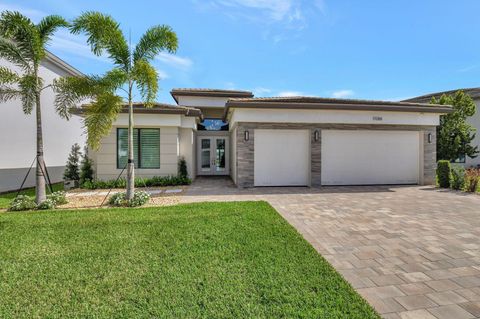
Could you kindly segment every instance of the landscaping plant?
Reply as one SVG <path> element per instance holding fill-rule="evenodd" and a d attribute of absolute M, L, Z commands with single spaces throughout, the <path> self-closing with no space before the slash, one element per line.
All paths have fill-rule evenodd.
<path fill-rule="evenodd" d="M 36 177 L 35 181 L 36 191 L 35 197 L 37 205 L 46 200 L 45 176 L 46 166 L 44 160 L 44 149 L 43 145 L 41 96 L 43 92 L 50 90 L 49 85 L 45 85 L 44 80 L 39 73 L 40 65 L 47 55 L 46 48 L 55 33 L 59 28 L 68 26 L 68 22 L 58 15 L 48 15 L 35 24 L 27 17 L 19 12 L 3 11 L 0 16 L 0 57 L 14 65 L 16 69 L 0 66 L 0 102 L 4 103 L 15 99 L 21 101 L 23 112 L 28 115 L 35 109 L 36 123 Z M 70 115 L 69 109 L 64 105 L 58 104 L 55 108 L 56 113 L 62 117 L 68 119 Z"/>
<path fill-rule="evenodd" d="M 451 168 L 451 174 L 450 183 L 450 187 L 455 190 L 463 190 L 465 185 L 465 168 L 459 165 L 452 165 Z"/>
<path fill-rule="evenodd" d="M 55 207 L 59 205 L 67 204 L 68 202 L 66 198 L 66 193 L 63 191 L 56 191 L 58 192 L 54 192 L 48 195 L 47 194 L 47 199 L 51 200 L 54 204 Z"/>
<path fill-rule="evenodd" d="M 150 62 L 162 51 L 174 53 L 178 46 L 177 36 L 169 26 L 163 25 L 154 26 L 147 30 L 136 43 L 135 47 L 131 47 L 118 23 L 111 16 L 96 12 L 85 12 L 73 21 L 71 32 L 75 34 L 83 34 L 87 36 L 87 42 L 90 46 L 93 53 L 98 56 L 104 55 L 112 60 L 114 67 L 102 77 L 87 77 L 82 81 L 64 79 L 57 84 L 58 92 L 62 92 L 63 100 L 72 106 L 88 96 L 94 101 L 86 108 L 85 117 L 85 125 L 87 129 L 87 142 L 93 148 L 98 148 L 102 137 L 109 133 L 118 113 L 123 109 L 124 99 L 116 93 L 120 90 L 126 95 L 128 106 L 128 153 L 126 199 L 133 200 L 134 192 L 134 157 L 133 132 L 134 128 L 133 107 L 134 88 L 137 89 L 146 107 L 151 107 L 157 96 L 159 76 L 157 70 Z M 82 91 L 83 95 L 71 94 L 72 91 L 77 92 Z"/>
<path fill-rule="evenodd" d="M 439 186 L 443 188 L 449 188 L 450 186 L 450 176 L 451 166 L 450 161 L 446 160 L 439 160 L 437 164 L 437 175 Z"/>
<path fill-rule="evenodd" d="M 476 106 L 472 98 L 467 94 L 460 90 L 453 95 L 442 95 L 440 99 L 432 98 L 431 104 L 453 105 L 453 113 L 445 114 L 440 116 L 440 124 L 437 128 L 437 160 L 446 160 L 453 162 L 463 157 L 467 156 L 471 158 L 476 158 L 479 152 L 478 146 L 472 146 L 471 143 L 475 137 L 476 129 L 466 121 L 476 113 Z"/>
<path fill-rule="evenodd" d="M 80 177 L 79 175 L 80 181 L 80 187 L 88 181 L 89 182 L 93 181 L 94 176 L 93 167 L 93 161 L 89 158 L 88 153 L 88 149 L 86 146 L 82 155 L 80 170 Z"/>
<path fill-rule="evenodd" d="M 68 157 L 64 174 L 64 179 L 67 180 L 79 181 L 80 178 L 79 173 L 80 150 L 80 146 L 76 143 L 71 147 L 71 151 Z"/>
<path fill-rule="evenodd" d="M 187 177 L 175 176 L 167 176 L 163 177 L 155 176 L 151 178 L 135 178 L 135 187 L 150 187 L 173 186 L 187 185 L 191 184 L 191 180 Z M 88 180 L 81 185 L 82 188 L 89 189 L 100 189 L 121 188 L 125 188 L 126 184 L 126 178 L 120 178 L 116 180 L 106 180 L 108 181 L 96 180 L 92 181 Z"/>
<path fill-rule="evenodd" d="M 37 205 L 34 200 L 30 196 L 24 195 L 18 195 L 11 203 L 9 207 L 8 208 L 9 211 L 20 211 L 31 210 L 36 209 Z"/>
<path fill-rule="evenodd" d="M 113 206 L 120 207 L 136 207 L 145 205 L 150 199 L 150 195 L 144 191 L 140 191 L 136 190 L 134 194 L 133 198 L 129 200 L 126 197 L 126 193 L 117 193 L 111 196 L 109 200 L 109 204 Z"/>
<path fill-rule="evenodd" d="M 477 192 L 479 188 L 480 182 L 480 169 L 476 168 L 471 168 L 466 170 L 465 174 L 465 178 L 466 190 L 469 192 Z"/>
<path fill-rule="evenodd" d="M 39 210 L 45 210 L 54 209 L 55 207 L 55 202 L 51 199 L 46 199 L 46 200 L 39 204 L 36 208 Z"/>
<path fill-rule="evenodd" d="M 178 162 L 178 176 L 182 178 L 188 178 L 187 164 L 186 161 L 184 157 L 181 157 Z"/>

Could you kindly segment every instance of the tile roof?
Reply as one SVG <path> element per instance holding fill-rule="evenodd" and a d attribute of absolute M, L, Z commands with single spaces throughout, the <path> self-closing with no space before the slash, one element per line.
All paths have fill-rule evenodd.
<path fill-rule="evenodd" d="M 434 97 L 438 98 L 440 97 L 444 94 L 448 95 L 453 94 L 460 90 L 461 90 L 472 97 L 472 99 L 476 99 L 480 98 L 480 87 L 475 87 L 477 88 L 466 88 L 451 90 L 433 93 L 427 94 L 420 96 L 404 100 L 402 101 L 405 102 L 422 102 L 429 103 L 433 96 Z"/>

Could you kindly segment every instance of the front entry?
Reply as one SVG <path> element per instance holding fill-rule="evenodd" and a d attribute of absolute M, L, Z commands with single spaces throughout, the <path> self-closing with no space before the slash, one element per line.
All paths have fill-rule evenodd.
<path fill-rule="evenodd" d="M 229 141 L 227 136 L 199 136 L 197 140 L 197 175 L 229 175 Z"/>

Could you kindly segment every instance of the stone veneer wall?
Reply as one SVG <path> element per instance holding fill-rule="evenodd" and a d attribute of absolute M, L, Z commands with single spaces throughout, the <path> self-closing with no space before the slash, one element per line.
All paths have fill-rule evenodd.
<path fill-rule="evenodd" d="M 321 186 L 321 129 L 367 130 L 396 130 L 423 131 L 424 135 L 423 158 L 424 158 L 423 169 L 423 185 L 435 184 L 436 156 L 436 126 L 396 125 L 340 124 L 278 123 L 243 123 L 237 123 L 237 164 L 237 186 L 242 187 L 254 187 L 254 151 L 255 129 L 306 129 L 310 130 L 311 142 L 311 186 Z M 320 135 L 319 141 L 314 140 L 314 131 L 319 129 Z M 244 131 L 249 130 L 249 141 L 244 141 Z M 432 133 L 432 142 L 428 144 L 428 133 Z"/>

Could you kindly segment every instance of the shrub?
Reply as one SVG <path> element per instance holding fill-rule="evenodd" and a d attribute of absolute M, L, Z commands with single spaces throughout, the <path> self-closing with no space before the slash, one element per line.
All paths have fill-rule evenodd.
<path fill-rule="evenodd" d="M 130 201 L 126 200 L 126 193 L 123 192 L 112 195 L 109 200 L 109 204 L 113 206 L 122 207 L 133 207 L 142 206 L 148 202 L 150 198 L 149 194 L 143 191 L 135 191 L 133 198 Z"/>
<path fill-rule="evenodd" d="M 46 199 L 37 206 L 38 211 L 39 210 L 43 210 L 54 209 L 56 205 L 55 206 L 55 202 L 51 199 Z"/>
<path fill-rule="evenodd" d="M 165 186 L 169 186 L 188 185 L 192 182 L 188 177 L 174 176 L 160 177 L 156 176 L 151 178 L 135 178 L 135 187 L 144 187 Z M 126 178 L 121 178 L 117 180 L 112 180 L 104 181 L 100 180 L 92 181 L 86 181 L 82 184 L 82 188 L 89 189 L 99 189 L 122 188 L 126 187 Z"/>
<path fill-rule="evenodd" d="M 94 176 L 93 167 L 93 162 L 88 156 L 88 151 L 87 147 L 85 147 L 82 158 L 81 162 L 79 178 L 80 178 L 80 185 L 82 185 L 86 182 L 89 181 L 93 181 Z"/>
<path fill-rule="evenodd" d="M 11 203 L 8 209 L 10 211 L 19 211 L 32 210 L 36 208 L 37 206 L 35 202 L 31 197 L 24 195 L 18 195 Z"/>
<path fill-rule="evenodd" d="M 64 179 L 67 180 L 71 180 L 78 181 L 80 177 L 79 176 L 79 170 L 80 150 L 80 146 L 76 143 L 71 147 L 71 151 L 68 157 L 64 174 Z"/>
<path fill-rule="evenodd" d="M 178 162 L 178 177 L 183 178 L 188 178 L 188 174 L 186 161 L 184 157 L 181 157 Z"/>
<path fill-rule="evenodd" d="M 47 194 L 47 199 L 52 200 L 55 206 L 62 205 L 68 203 L 67 199 L 66 198 L 66 193 L 63 191 L 56 191 L 58 192 L 54 192 L 48 195 Z"/>
<path fill-rule="evenodd" d="M 440 187 L 445 188 L 449 188 L 450 186 L 450 176 L 451 166 L 449 161 L 445 160 L 439 160 L 437 166 L 437 174 L 439 185 Z"/>
<path fill-rule="evenodd" d="M 469 192 L 476 192 L 478 189 L 480 182 L 480 169 L 470 168 L 472 169 L 467 169 L 465 173 L 465 177 L 466 181 L 465 182 L 466 186 L 466 190 Z"/>
<path fill-rule="evenodd" d="M 450 187 L 455 190 L 463 190 L 463 189 L 465 185 L 465 169 L 461 166 L 457 165 L 453 165 L 451 168 L 451 174 Z"/>

